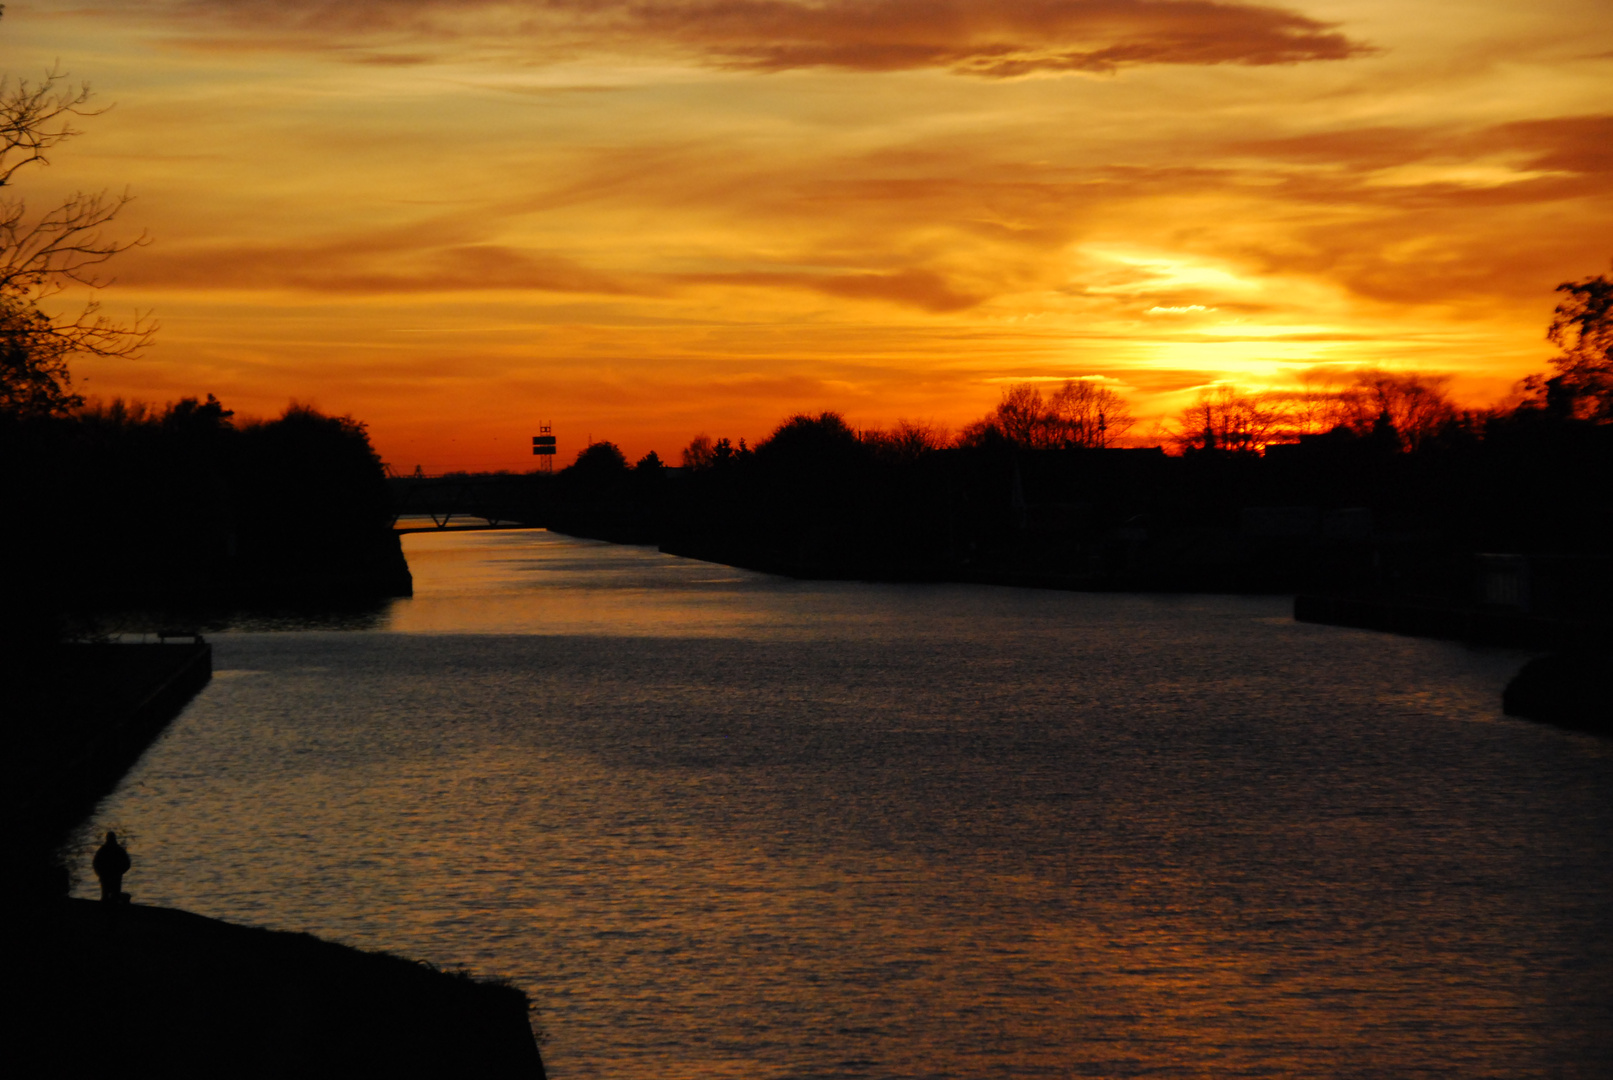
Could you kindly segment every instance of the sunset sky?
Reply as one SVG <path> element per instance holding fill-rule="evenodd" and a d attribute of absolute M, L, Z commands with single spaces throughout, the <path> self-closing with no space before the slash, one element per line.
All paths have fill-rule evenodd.
<path fill-rule="evenodd" d="M 1214 380 L 1271 387 L 1317 365 L 1376 365 L 1451 374 L 1463 399 L 1492 401 L 1553 353 L 1543 338 L 1558 282 L 1607 271 L 1613 251 L 1613 6 L 1602 0 L 1315 0 L 1278 4 L 1176 0 L 91 0 L 13 2 L 0 22 L 0 66 L 31 78 L 56 62 L 114 106 L 17 188 L 35 206 L 77 189 L 127 188 L 136 197 L 117 227 L 152 243 L 119 259 L 102 301 L 115 316 L 151 310 L 163 328 L 142 359 L 76 364 L 81 393 L 161 400 L 213 392 L 242 414 L 276 414 L 291 397 L 367 421 L 383 457 L 399 469 L 527 468 L 538 422 L 553 422 L 564 462 L 591 436 L 672 459 L 694 433 L 757 440 L 788 412 L 836 408 L 861 427 L 912 417 L 957 426 L 986 412 L 1009 381 L 1101 376 L 1145 415 L 1172 413 Z"/>

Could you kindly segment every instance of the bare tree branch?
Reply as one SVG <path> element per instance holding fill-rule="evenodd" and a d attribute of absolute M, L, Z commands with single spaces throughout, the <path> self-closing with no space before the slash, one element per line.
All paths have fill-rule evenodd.
<path fill-rule="evenodd" d="M 93 94 L 87 83 L 73 86 L 59 70 L 51 68 L 37 84 L 24 80 L 0 79 L 0 186 L 8 185 L 17 171 L 31 164 L 48 163 L 47 152 L 62 142 L 81 133 L 72 124 L 73 118 L 97 115 L 106 110 L 85 108 Z"/>
<path fill-rule="evenodd" d="M 1287 419 L 1286 412 L 1275 395 L 1268 393 L 1244 393 L 1229 384 L 1217 384 L 1199 392 L 1194 403 L 1179 415 L 1171 438 L 1178 449 L 1249 454 L 1260 453 L 1267 444 L 1278 437 Z"/>
<path fill-rule="evenodd" d="M 111 198 L 105 192 L 92 194 L 77 193 L 60 205 L 31 221 L 21 200 L 0 200 L 0 296 L 32 296 L 36 299 L 53 295 L 72 283 L 94 288 L 105 287 L 111 280 L 101 278 L 92 270 L 121 252 L 150 242 L 144 234 L 132 240 L 111 240 L 98 230 L 114 219 L 132 199 L 127 193 Z"/>
<path fill-rule="evenodd" d="M 126 241 L 111 237 L 103 230 L 131 202 L 130 194 L 80 193 L 41 214 L 32 215 L 20 198 L 0 198 L 0 413 L 49 414 L 74 407 L 83 400 L 72 392 L 68 358 L 77 354 L 114 359 L 134 356 L 151 342 L 157 325 L 148 316 L 137 315 L 133 323 L 119 323 L 101 313 L 99 302 L 91 299 L 75 314 L 50 314 L 39 304 L 73 286 L 100 289 L 112 282 L 98 271 L 117 254 L 149 242 L 145 234 Z M 87 85 L 71 85 L 64 74 L 52 68 L 39 83 L 0 77 L 0 187 L 11 186 L 16 173 L 28 166 L 48 164 L 48 152 L 79 133 L 72 121 L 106 111 L 86 107 L 92 95 Z"/>

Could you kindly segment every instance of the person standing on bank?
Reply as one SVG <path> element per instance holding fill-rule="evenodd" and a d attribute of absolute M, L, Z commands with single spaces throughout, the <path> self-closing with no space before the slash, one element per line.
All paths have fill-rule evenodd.
<path fill-rule="evenodd" d="M 119 903 L 125 899 L 121 885 L 124 874 L 130 869 L 131 860 L 125 849 L 118 842 L 115 832 L 109 831 L 103 844 L 96 852 L 91 864 L 101 884 L 101 898 L 103 902 Z"/>

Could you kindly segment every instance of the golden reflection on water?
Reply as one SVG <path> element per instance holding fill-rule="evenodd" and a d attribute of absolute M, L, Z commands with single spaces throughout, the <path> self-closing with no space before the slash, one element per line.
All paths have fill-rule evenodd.
<path fill-rule="evenodd" d="M 87 827 L 134 833 L 136 897 L 508 976 L 533 993 L 554 1039 L 545 1054 L 557 1077 L 1305 1076 L 1607 1076 L 1613 1055 L 1609 926 L 1613 924 L 1613 756 L 1606 742 L 1500 718 L 1494 700 L 1518 655 L 1291 623 L 1273 598 L 1088 596 L 1006 589 L 799 583 L 542 533 L 411 535 L 417 595 L 392 607 L 386 633 L 220 634 L 216 678 Z"/>
<path fill-rule="evenodd" d="M 661 555 L 656 549 L 577 539 L 537 530 L 408 534 L 403 541 L 415 584 L 414 597 L 394 603 L 389 614 L 388 629 L 408 633 L 596 634 L 635 636 L 746 635 L 771 624 L 780 630 L 777 606 L 753 600 L 752 590 L 776 579 L 749 571 Z M 475 561 L 464 558 L 468 547 L 481 555 Z"/>

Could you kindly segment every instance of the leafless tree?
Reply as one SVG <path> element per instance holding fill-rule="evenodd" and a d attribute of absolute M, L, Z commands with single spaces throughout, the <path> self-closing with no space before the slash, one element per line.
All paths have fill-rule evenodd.
<path fill-rule="evenodd" d="M 694 437 L 682 451 L 681 460 L 682 467 L 692 470 L 704 469 L 711 466 L 716 458 L 713 440 L 707 435 L 703 433 Z"/>
<path fill-rule="evenodd" d="M 951 441 L 951 433 L 946 426 L 929 421 L 917 421 L 900 418 L 890 433 L 890 438 L 899 451 L 910 457 L 918 457 L 925 453 L 945 448 Z"/>
<path fill-rule="evenodd" d="M 74 313 L 53 313 L 40 305 L 74 285 L 96 290 L 110 284 L 99 269 L 116 254 L 148 242 L 144 234 L 129 241 L 109 237 L 104 230 L 130 201 L 128 193 L 114 196 L 104 193 L 77 193 L 51 210 L 31 214 L 22 198 L 0 195 L 0 411 L 24 414 L 50 414 L 82 403 L 72 392 L 68 361 L 71 356 L 131 357 L 148 345 L 157 326 L 147 317 L 137 316 L 133 323 L 119 323 L 101 313 L 98 301 L 91 299 Z M 79 133 L 73 121 L 99 112 L 86 107 L 92 96 L 88 85 L 75 86 L 58 70 L 49 70 L 39 82 L 0 78 L 0 187 L 12 187 L 19 171 L 31 165 L 49 165 L 49 151 Z"/>
<path fill-rule="evenodd" d="M 1287 413 L 1279 399 L 1271 393 L 1242 393 L 1235 386 L 1220 384 L 1201 391 L 1193 404 L 1180 414 L 1172 437 L 1178 448 L 1251 454 L 1261 452 L 1267 444 L 1278 439 L 1287 421 Z"/>
<path fill-rule="evenodd" d="M 899 419 L 892 429 L 871 429 L 858 432 L 859 440 L 882 454 L 900 461 L 914 461 L 928 453 L 946 448 L 951 443 L 951 433 L 946 427 L 932 422 Z"/>
<path fill-rule="evenodd" d="M 1049 399 L 1049 418 L 1059 444 L 1066 447 L 1105 448 L 1123 437 L 1136 422 L 1122 397 L 1112 389 L 1084 379 L 1067 381 Z"/>
<path fill-rule="evenodd" d="M 1386 371 L 1377 367 L 1351 370 L 1313 369 L 1301 374 L 1298 389 L 1282 394 L 1291 435 L 1321 434 L 1342 427 L 1362 436 L 1390 426 L 1406 449 L 1416 449 L 1448 427 L 1460 414 L 1448 393 L 1449 376 Z"/>
<path fill-rule="evenodd" d="M 1017 446 L 1033 449 L 1051 448 L 1056 445 L 1056 436 L 1049 425 L 1047 404 L 1038 387 L 1032 383 L 1022 383 L 1004 388 L 1001 400 L 995 409 L 995 419 L 998 427 L 1011 443 Z"/>
<path fill-rule="evenodd" d="M 1335 368 L 1313 368 L 1300 373 L 1297 387 L 1284 394 L 1290 430 L 1293 435 L 1311 435 L 1327 433 L 1339 427 L 1349 427 L 1356 411 L 1352 403 L 1353 383 L 1348 373 Z"/>
<path fill-rule="evenodd" d="M 1445 388 L 1449 381 L 1448 376 L 1431 376 L 1412 373 L 1394 373 L 1371 369 L 1356 373 L 1355 383 L 1357 410 L 1352 426 L 1363 432 L 1386 420 L 1394 429 L 1407 449 L 1415 450 L 1440 432 L 1456 418 L 1457 411 Z"/>
<path fill-rule="evenodd" d="M 1004 388 L 1001 400 L 991 414 L 967 426 L 960 435 L 960 445 L 978 445 L 997 437 L 1021 449 L 1104 448 L 1121 438 L 1136 422 L 1119 393 L 1085 379 L 1070 379 L 1046 397 L 1034 383 L 1018 383 Z"/>

